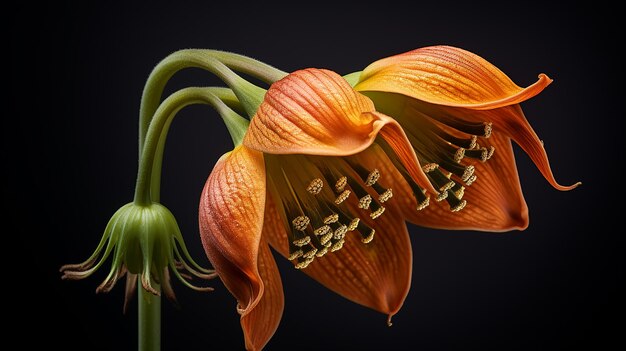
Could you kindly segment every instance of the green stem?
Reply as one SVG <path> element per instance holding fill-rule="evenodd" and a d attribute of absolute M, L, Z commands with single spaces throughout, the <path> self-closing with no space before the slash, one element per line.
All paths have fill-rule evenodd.
<path fill-rule="evenodd" d="M 150 121 L 159 105 L 164 88 L 169 79 L 179 70 L 191 67 L 205 69 L 223 78 L 220 74 L 216 73 L 216 61 L 227 67 L 258 78 L 269 84 L 284 77 L 287 73 L 261 62 L 248 57 L 232 53 L 214 50 L 188 49 L 178 51 L 170 55 L 163 60 L 154 68 L 147 81 L 143 92 L 140 109 L 139 146 L 139 152 L 141 157 L 141 151 Z M 232 89 L 231 83 L 227 82 Z"/>
<path fill-rule="evenodd" d="M 160 351 L 161 347 L 161 297 L 153 294 L 145 290 L 140 283 L 138 286 L 138 351 Z M 152 286 L 160 292 L 160 286 L 154 285 Z"/>
<path fill-rule="evenodd" d="M 227 97 L 228 93 L 224 90 L 219 88 L 204 88 L 192 87 L 177 91 L 164 100 L 155 113 L 148 130 L 140 159 L 139 168 L 135 190 L 134 202 L 139 205 L 147 205 L 154 201 L 159 201 L 160 194 L 159 189 L 162 160 L 165 142 L 171 121 L 182 108 L 192 104 L 208 104 L 215 108 L 222 117 L 236 146 L 240 144 L 249 122 L 232 110 L 220 99 L 220 95 Z M 151 191 L 154 192 L 151 197 Z"/>

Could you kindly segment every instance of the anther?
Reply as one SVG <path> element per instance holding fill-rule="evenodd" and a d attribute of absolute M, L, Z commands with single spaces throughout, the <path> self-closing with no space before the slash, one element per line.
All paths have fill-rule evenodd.
<path fill-rule="evenodd" d="M 320 178 L 316 178 L 312 180 L 308 186 L 307 189 L 308 192 L 314 195 L 316 195 L 320 193 L 323 187 L 323 182 Z"/>
<path fill-rule="evenodd" d="M 372 199 L 370 195 L 368 194 L 359 199 L 358 207 L 362 209 L 368 209 L 372 201 Z"/>
<path fill-rule="evenodd" d="M 313 260 L 313 258 L 310 258 L 297 263 L 295 266 L 296 269 L 303 269 L 307 267 Z"/>
<path fill-rule="evenodd" d="M 425 208 L 429 205 L 430 200 L 430 196 L 426 196 L 424 200 L 419 203 L 418 204 L 416 209 L 419 211 Z"/>
<path fill-rule="evenodd" d="M 422 165 L 422 170 L 426 173 L 432 172 L 433 171 L 439 167 L 439 165 L 435 163 L 429 163 L 423 166 Z"/>
<path fill-rule="evenodd" d="M 332 214 L 328 216 L 323 219 L 324 224 L 329 224 L 337 222 L 339 218 L 339 215 L 335 213 Z"/>
<path fill-rule="evenodd" d="M 437 195 L 436 200 L 438 202 L 445 200 L 448 196 L 448 192 L 446 191 L 442 191 Z"/>
<path fill-rule="evenodd" d="M 478 137 L 476 135 L 472 135 L 471 138 L 468 148 L 469 149 L 474 149 L 476 145 Z"/>
<path fill-rule="evenodd" d="M 470 165 L 466 167 L 464 172 L 463 173 L 462 178 L 461 176 L 462 181 L 467 182 L 469 178 L 473 175 L 475 171 L 475 167 L 472 165 Z"/>
<path fill-rule="evenodd" d="M 330 252 L 334 252 L 341 249 L 342 248 L 345 241 L 345 239 L 340 239 L 340 240 L 333 244 L 330 250 L 332 251 Z"/>
<path fill-rule="evenodd" d="M 488 151 L 487 160 L 489 160 L 493 155 L 495 151 L 495 147 L 494 146 L 490 146 L 489 150 Z"/>
<path fill-rule="evenodd" d="M 380 177 L 380 173 L 378 169 L 374 169 L 373 171 L 369 173 L 365 182 L 366 187 L 367 186 L 371 186 L 377 182 L 378 181 Z"/>
<path fill-rule="evenodd" d="M 302 256 L 303 255 L 303 251 L 302 250 L 298 250 L 291 253 L 290 254 L 288 258 L 288 260 L 293 260 L 298 258 Z"/>
<path fill-rule="evenodd" d="M 372 219 L 376 219 L 381 216 L 384 212 L 385 211 L 385 207 L 381 206 L 379 208 L 369 214 Z"/>
<path fill-rule="evenodd" d="M 375 231 L 376 230 L 372 229 L 369 234 L 361 239 L 362 242 L 366 244 L 371 242 L 372 241 L 374 237 Z"/>
<path fill-rule="evenodd" d="M 466 206 L 467 202 L 466 200 L 463 200 L 458 203 L 458 204 L 451 208 L 452 213 L 453 212 L 457 212 L 461 210 Z"/>
<path fill-rule="evenodd" d="M 310 219 L 306 216 L 297 216 L 292 222 L 296 230 L 302 231 L 306 229 L 310 222 Z"/>
<path fill-rule="evenodd" d="M 351 193 L 351 191 L 347 189 L 345 190 L 344 190 L 339 194 L 335 200 L 335 204 L 340 204 L 346 200 L 349 196 Z"/>
<path fill-rule="evenodd" d="M 326 246 L 329 241 L 333 238 L 334 233 L 331 231 L 329 231 L 329 232 L 325 234 L 320 237 L 320 243 L 325 246 Z"/>
<path fill-rule="evenodd" d="M 353 219 L 352 220 L 347 227 L 348 232 L 349 231 L 352 231 L 356 229 L 358 226 L 360 222 L 360 218 L 357 217 Z"/>
<path fill-rule="evenodd" d="M 335 230 L 333 234 L 333 239 L 338 240 L 340 240 L 344 238 L 347 231 L 347 226 L 342 224 L 341 226 L 340 226 L 336 229 Z"/>
<path fill-rule="evenodd" d="M 322 249 L 318 250 L 316 254 L 314 255 L 317 257 L 321 257 L 325 255 L 329 250 L 328 247 L 323 247 Z"/>
<path fill-rule="evenodd" d="M 314 230 L 314 234 L 317 236 L 321 236 L 326 234 L 331 230 L 330 226 L 326 225 L 323 226 L 318 228 Z"/>
<path fill-rule="evenodd" d="M 345 187 L 347 184 L 347 177 L 343 176 L 342 177 L 338 179 L 335 185 L 335 188 L 338 193 L 343 192 Z"/>
<path fill-rule="evenodd" d="M 379 195 L 379 199 L 378 197 L 380 203 L 383 203 L 387 201 L 392 198 L 393 194 L 392 189 L 390 188 L 386 190 L 381 194 Z"/>
<path fill-rule="evenodd" d="M 316 248 L 312 248 L 312 249 L 303 254 L 302 257 L 306 259 L 310 259 L 313 258 L 318 251 Z"/>
<path fill-rule="evenodd" d="M 475 174 L 471 176 L 465 181 L 466 186 L 471 186 L 473 182 L 475 182 L 477 178 L 477 175 Z"/>
<path fill-rule="evenodd" d="M 465 155 L 466 148 L 458 148 L 455 153 L 454 156 L 454 158 L 455 162 L 460 163 L 460 162 L 463 158 Z"/>
<path fill-rule="evenodd" d="M 484 135 L 482 135 L 486 138 L 489 138 L 491 136 L 492 132 L 492 122 L 487 122 L 489 123 L 485 123 L 484 128 Z"/>
<path fill-rule="evenodd" d="M 295 246 L 300 247 L 304 246 L 310 243 L 311 242 L 311 238 L 309 236 L 305 236 L 305 237 L 298 239 L 297 239 L 292 242 Z"/>
<path fill-rule="evenodd" d="M 465 195 L 464 194 L 465 187 L 460 184 L 455 184 L 455 186 L 451 189 L 450 189 L 455 196 L 459 199 L 463 199 L 461 198 Z"/>

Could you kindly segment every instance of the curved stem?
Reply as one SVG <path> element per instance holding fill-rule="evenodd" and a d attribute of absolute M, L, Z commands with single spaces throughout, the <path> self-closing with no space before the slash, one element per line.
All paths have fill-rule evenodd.
<path fill-rule="evenodd" d="M 141 284 L 138 284 L 138 351 L 160 351 L 161 347 L 161 297 L 153 294 L 145 290 Z M 160 292 L 160 287 L 156 285 L 152 286 Z"/>
<path fill-rule="evenodd" d="M 162 156 L 167 132 L 172 120 L 178 111 L 191 104 L 208 104 L 212 106 L 219 112 L 230 131 L 234 130 L 231 134 L 236 145 L 240 143 L 249 122 L 226 106 L 216 94 L 221 92 L 213 88 L 201 88 L 193 87 L 180 90 L 171 95 L 159 106 L 149 127 L 140 159 L 139 169 L 136 184 L 134 202 L 139 205 L 145 205 L 150 204 L 152 200 L 158 201 L 159 195 L 160 170 L 162 162 Z M 150 191 L 153 186 L 151 179 L 154 173 L 158 173 L 154 188 L 155 194 L 151 197 Z"/>
<path fill-rule="evenodd" d="M 177 71 L 192 67 L 205 69 L 225 80 L 220 74 L 216 73 L 216 62 L 223 66 L 227 67 L 258 78 L 269 84 L 284 77 L 287 73 L 261 62 L 245 56 L 232 53 L 214 50 L 189 49 L 178 51 L 170 55 L 163 60 L 154 68 L 147 81 L 143 92 L 140 109 L 139 146 L 139 152 L 140 156 L 149 123 L 159 104 L 166 83 Z M 227 81 L 228 86 L 233 86 Z"/>

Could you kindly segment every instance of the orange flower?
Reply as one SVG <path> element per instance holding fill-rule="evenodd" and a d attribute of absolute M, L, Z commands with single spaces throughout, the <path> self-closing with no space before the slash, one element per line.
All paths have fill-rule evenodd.
<path fill-rule="evenodd" d="M 305 69 L 291 74 L 271 86 L 252 121 L 242 144 L 220 159 L 207 180 L 200 202 L 200 229 L 204 247 L 219 276 L 237 300 L 247 349 L 260 349 L 266 344 L 278 326 L 284 305 L 281 279 L 268 244 L 316 280 L 346 298 L 392 316 L 401 307 L 410 286 L 412 259 L 411 247 L 406 227 L 390 184 L 390 157 L 417 191 L 418 202 L 428 201 L 426 190 L 436 193 L 421 168 L 406 135 L 395 120 L 376 111 L 369 99 L 353 90 L 345 80 L 336 74 L 327 70 Z"/>
<path fill-rule="evenodd" d="M 405 131 L 420 161 L 434 165 L 427 170 L 429 179 L 441 192 L 438 200 L 446 199 L 453 211 L 467 206 L 461 214 L 453 213 L 442 206 L 431 206 L 422 212 L 413 209 L 422 207 L 409 196 L 401 196 L 405 216 L 416 224 L 435 228 L 504 231 L 514 229 L 525 229 L 528 225 L 528 210 L 521 190 L 510 139 L 514 140 L 530 157 L 544 176 L 558 190 L 569 190 L 579 185 L 563 186 L 557 183 L 552 173 L 543 144 L 526 119 L 518 104 L 540 93 L 552 80 L 542 73 L 536 83 L 526 88 L 519 87 L 497 68 L 477 55 L 454 47 L 434 46 L 419 49 L 377 61 L 363 71 L 355 88 L 370 98 L 375 104 L 377 110 L 394 117 Z M 398 181 L 397 193 L 408 193 L 412 190 Z M 401 179 L 401 174 L 389 169 L 386 173 Z"/>

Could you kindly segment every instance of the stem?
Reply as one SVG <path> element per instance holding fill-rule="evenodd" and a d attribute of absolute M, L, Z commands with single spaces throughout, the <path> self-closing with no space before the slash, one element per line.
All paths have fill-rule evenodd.
<path fill-rule="evenodd" d="M 138 351 L 160 351 L 161 347 L 161 297 L 153 294 L 145 290 L 140 283 L 138 286 Z M 160 286 L 156 285 L 152 286 L 160 292 Z"/>
<path fill-rule="evenodd" d="M 226 106 L 215 93 L 220 94 L 223 90 L 212 88 L 201 88 L 193 87 L 179 90 L 168 97 L 159 107 L 155 113 L 148 129 L 140 161 L 135 191 L 134 203 L 138 205 L 149 205 L 152 200 L 159 201 L 160 170 L 162 163 L 163 151 L 166 137 L 171 121 L 179 110 L 191 104 L 208 104 L 212 106 L 219 112 L 230 131 L 236 145 L 240 143 L 249 122 Z M 157 173 L 156 186 L 151 185 L 153 173 Z M 151 197 L 150 188 L 153 187 L 156 193 Z"/>
<path fill-rule="evenodd" d="M 190 67 L 205 69 L 219 76 L 223 79 L 221 75 L 215 72 L 215 61 L 225 66 L 260 79 L 269 84 L 284 77 L 287 73 L 261 62 L 245 56 L 232 53 L 214 50 L 187 49 L 178 51 L 170 55 L 163 60 L 154 68 L 147 81 L 143 92 L 140 109 L 139 146 L 139 152 L 140 156 L 149 123 L 159 104 L 166 83 L 177 71 Z"/>

